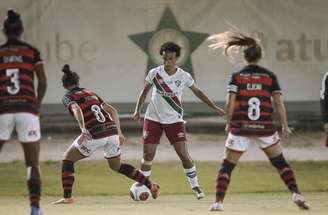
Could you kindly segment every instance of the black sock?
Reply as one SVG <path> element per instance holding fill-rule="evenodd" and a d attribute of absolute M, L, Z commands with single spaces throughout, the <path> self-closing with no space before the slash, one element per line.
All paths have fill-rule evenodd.
<path fill-rule="evenodd" d="M 134 180 L 140 183 L 145 185 L 147 188 L 151 189 L 152 187 L 152 185 L 151 181 L 138 170 L 134 167 L 132 165 L 123 163 L 120 168 L 118 172 L 128 177 L 129 178 Z"/>

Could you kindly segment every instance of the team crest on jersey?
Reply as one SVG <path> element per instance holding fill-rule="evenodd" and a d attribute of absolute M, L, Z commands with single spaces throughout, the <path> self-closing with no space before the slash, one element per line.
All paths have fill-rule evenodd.
<path fill-rule="evenodd" d="M 176 80 L 175 83 L 175 84 L 178 88 L 181 84 L 181 81 L 180 80 Z"/>

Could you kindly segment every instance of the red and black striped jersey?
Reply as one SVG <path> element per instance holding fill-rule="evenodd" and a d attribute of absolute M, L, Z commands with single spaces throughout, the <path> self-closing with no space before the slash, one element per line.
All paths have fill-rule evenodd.
<path fill-rule="evenodd" d="M 230 125 L 230 133 L 240 136 L 269 136 L 276 132 L 276 130 L 272 118 L 273 109 L 271 100 L 274 93 L 281 93 L 281 89 L 278 82 L 276 75 L 272 72 L 264 68 L 257 65 L 249 65 L 239 71 L 233 74 L 228 85 L 228 92 L 236 94 L 235 106 Z"/>
<path fill-rule="evenodd" d="M 43 63 L 39 51 L 29 44 L 18 40 L 9 40 L 0 46 L 0 114 L 6 113 L 27 112 L 35 114 L 40 114 L 37 105 L 34 84 L 34 71 L 36 65 Z"/>
<path fill-rule="evenodd" d="M 102 99 L 93 92 L 82 88 L 77 87 L 66 93 L 62 100 L 63 104 L 68 108 L 71 114 L 70 106 L 74 101 L 81 108 L 83 115 L 85 126 L 86 129 L 90 132 L 91 136 L 95 139 L 103 138 L 104 137 L 113 135 L 118 134 L 117 128 L 115 123 L 107 112 L 103 109 L 102 105 L 104 103 Z"/>

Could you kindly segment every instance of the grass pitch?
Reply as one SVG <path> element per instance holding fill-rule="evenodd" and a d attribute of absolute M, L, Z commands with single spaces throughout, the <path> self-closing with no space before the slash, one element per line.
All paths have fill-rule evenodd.
<path fill-rule="evenodd" d="M 132 201 L 128 194 L 130 186 L 133 182 L 121 175 L 109 170 L 105 160 L 93 161 L 81 161 L 76 164 L 76 180 L 73 193 L 76 204 L 70 205 L 53 206 L 49 203 L 62 196 L 61 181 L 61 167 L 60 162 L 45 162 L 41 163 L 43 191 L 42 206 L 48 215 L 56 215 L 113 214 L 123 215 L 128 214 L 183 214 L 209 214 L 208 209 L 214 198 L 215 180 L 218 164 L 217 162 L 197 162 L 198 173 L 201 184 L 207 195 L 205 199 L 198 201 L 192 195 L 180 163 L 172 162 L 154 163 L 152 179 L 160 184 L 162 194 L 158 200 L 152 200 L 142 203 Z M 285 214 L 292 215 L 300 212 L 296 206 L 292 203 L 290 195 L 275 169 L 267 162 L 242 162 L 235 168 L 225 203 L 225 214 Z M 300 188 L 311 205 L 311 210 L 305 213 L 310 214 L 327 214 L 328 208 L 328 162 L 290 162 L 295 172 Z M 0 163 L 0 215 L 5 214 L 15 215 L 28 214 L 29 207 L 28 203 L 25 177 L 26 173 L 24 162 L 12 162 L 10 163 Z M 128 161 L 136 166 L 140 166 L 137 161 Z"/>
<path fill-rule="evenodd" d="M 103 214 L 126 215 L 189 215 L 216 214 L 221 212 L 209 212 L 208 209 L 212 202 L 212 196 L 207 196 L 205 199 L 197 201 L 192 195 L 164 195 L 155 200 L 150 200 L 146 202 L 134 202 L 127 196 L 92 196 L 76 197 L 74 205 L 51 205 L 50 202 L 57 199 L 54 197 L 47 197 L 43 198 L 42 205 L 43 210 L 49 215 L 84 215 Z M 311 215 L 326 215 L 328 210 L 328 197 L 327 193 L 306 193 L 306 197 L 311 205 L 310 211 L 301 211 L 292 203 L 290 194 L 286 193 L 236 194 L 232 194 L 228 195 L 225 201 L 223 214 L 228 215 L 294 215 L 304 214 Z M 21 215 L 30 213 L 28 204 L 25 197 L 0 197 L 0 214 Z"/>

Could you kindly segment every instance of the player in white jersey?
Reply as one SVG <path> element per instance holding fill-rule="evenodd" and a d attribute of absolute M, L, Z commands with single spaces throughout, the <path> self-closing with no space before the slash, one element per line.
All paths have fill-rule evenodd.
<path fill-rule="evenodd" d="M 144 87 L 139 96 L 133 116 L 133 120 L 140 120 L 140 110 L 150 89 L 153 87 L 152 92 L 151 99 L 146 111 L 143 128 L 143 158 L 141 162 L 141 169 L 143 174 L 149 177 L 151 174 L 152 161 L 155 155 L 157 146 L 163 131 L 164 130 L 168 139 L 173 146 L 181 161 L 188 180 L 195 194 L 198 199 L 203 198 L 204 194 L 201 189 L 197 178 L 197 174 L 195 165 L 188 152 L 186 141 L 186 135 L 183 117 L 183 111 L 181 103 L 182 92 L 185 87 L 190 88 L 195 95 L 210 107 L 220 116 L 224 116 L 224 111 L 213 103 L 196 85 L 191 75 L 176 66 L 176 62 L 180 54 L 180 47 L 174 43 L 169 42 L 162 44 L 160 51 L 163 61 L 163 65 L 155 68 L 150 71 L 145 79 Z"/>

